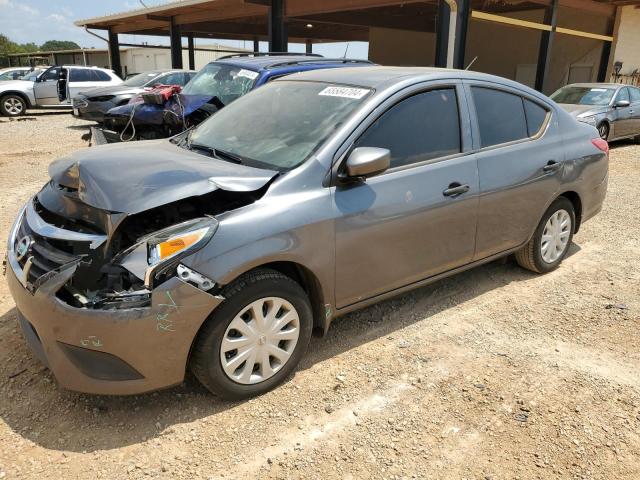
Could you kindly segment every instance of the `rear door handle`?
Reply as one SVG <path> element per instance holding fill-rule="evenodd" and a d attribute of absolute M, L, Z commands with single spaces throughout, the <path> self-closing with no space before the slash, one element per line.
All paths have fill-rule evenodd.
<path fill-rule="evenodd" d="M 554 172 L 558 170 L 560 168 L 561 164 L 555 161 L 551 160 L 543 167 L 543 171 L 546 172 Z"/>
<path fill-rule="evenodd" d="M 452 197 L 456 197 L 470 191 L 470 187 L 467 183 L 463 185 L 458 182 L 452 182 L 446 190 L 442 191 L 444 196 Z"/>

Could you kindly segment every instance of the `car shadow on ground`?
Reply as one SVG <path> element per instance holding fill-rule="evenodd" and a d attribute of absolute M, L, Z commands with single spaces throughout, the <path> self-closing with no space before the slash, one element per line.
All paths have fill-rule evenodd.
<path fill-rule="evenodd" d="M 34 358 L 25 345 L 15 319 L 15 307 L 0 318 L 0 376 L 0 394 L 7 402 L 0 405 L 0 418 L 18 435 L 44 448 L 60 451 L 89 452 L 118 448 L 143 442 L 170 433 L 174 425 L 187 423 L 208 417 L 215 425 L 215 416 L 229 409 L 233 409 L 244 403 L 223 401 L 211 395 L 189 375 L 182 385 L 164 391 L 128 397 L 95 396 L 68 392 L 58 387 L 51 373 Z M 517 266 L 514 261 L 501 260 L 472 269 L 340 318 L 334 322 L 324 338 L 314 337 L 298 370 L 306 370 L 319 363 L 379 338 L 394 337 L 388 341 L 397 343 L 403 335 L 394 333 L 419 321 L 429 322 L 430 318 L 455 306 L 512 283 L 533 279 L 536 275 Z M 574 255 L 581 249 L 574 243 L 569 254 Z M 293 374 L 286 382 L 292 382 Z M 278 395 L 277 390 L 269 395 Z M 261 402 L 259 398 L 251 402 Z"/>

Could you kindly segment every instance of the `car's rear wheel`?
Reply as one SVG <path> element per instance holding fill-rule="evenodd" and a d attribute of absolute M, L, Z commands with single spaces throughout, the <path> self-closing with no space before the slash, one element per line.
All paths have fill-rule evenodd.
<path fill-rule="evenodd" d="M 600 136 L 603 140 L 608 140 L 609 136 L 610 130 L 609 124 L 607 122 L 603 122 L 598 125 L 598 132 Z"/>
<path fill-rule="evenodd" d="M 261 394 L 282 383 L 297 365 L 307 348 L 311 335 L 313 325 L 311 308 L 306 294 L 299 284 L 290 278 L 274 270 L 260 269 L 244 275 L 220 292 L 226 299 L 212 314 L 196 339 L 190 363 L 191 370 L 204 386 L 213 393 L 227 399 L 238 400 Z"/>
<path fill-rule="evenodd" d="M 566 197 L 558 197 L 544 214 L 531 240 L 521 249 L 516 254 L 516 259 L 520 266 L 529 270 L 539 273 L 547 273 L 557 268 L 565 257 L 571 244 L 575 227 L 575 212 L 572 204 Z"/>
<path fill-rule="evenodd" d="M 26 101 L 18 95 L 10 94 L 3 96 L 0 100 L 0 113 L 5 116 L 16 117 L 24 114 L 26 110 Z"/>

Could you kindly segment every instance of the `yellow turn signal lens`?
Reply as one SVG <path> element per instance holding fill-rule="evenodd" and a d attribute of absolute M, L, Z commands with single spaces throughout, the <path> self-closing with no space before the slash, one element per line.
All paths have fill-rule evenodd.
<path fill-rule="evenodd" d="M 208 228 L 197 230 L 180 235 L 167 239 L 167 240 L 157 244 L 154 249 L 155 251 L 155 260 L 160 261 L 168 258 L 183 250 L 187 249 L 201 240 L 207 234 Z"/>

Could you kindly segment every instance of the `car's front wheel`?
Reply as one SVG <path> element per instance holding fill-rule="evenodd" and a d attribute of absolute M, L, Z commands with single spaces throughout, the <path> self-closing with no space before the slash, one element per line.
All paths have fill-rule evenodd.
<path fill-rule="evenodd" d="M 26 101 L 18 95 L 10 94 L 3 96 L 0 100 L 0 113 L 5 116 L 16 117 L 24 114 L 26 110 Z"/>
<path fill-rule="evenodd" d="M 543 216 L 533 236 L 527 244 L 515 254 L 519 266 L 538 273 L 547 273 L 557 268 L 566 255 L 572 242 L 575 225 L 575 213 L 572 202 L 564 197 L 560 197 L 552 203 Z"/>
<path fill-rule="evenodd" d="M 307 294 L 296 281 L 274 270 L 260 269 L 244 274 L 220 293 L 225 299 L 207 321 L 196 340 L 190 362 L 191 370 L 204 386 L 213 393 L 226 399 L 235 400 L 247 398 L 264 393 L 283 382 L 296 366 L 307 349 L 313 326 L 312 313 Z"/>
<path fill-rule="evenodd" d="M 603 121 L 603 122 L 598 125 L 597 129 L 600 136 L 603 140 L 607 141 L 609 137 L 610 129 L 609 125 L 608 123 Z"/>

